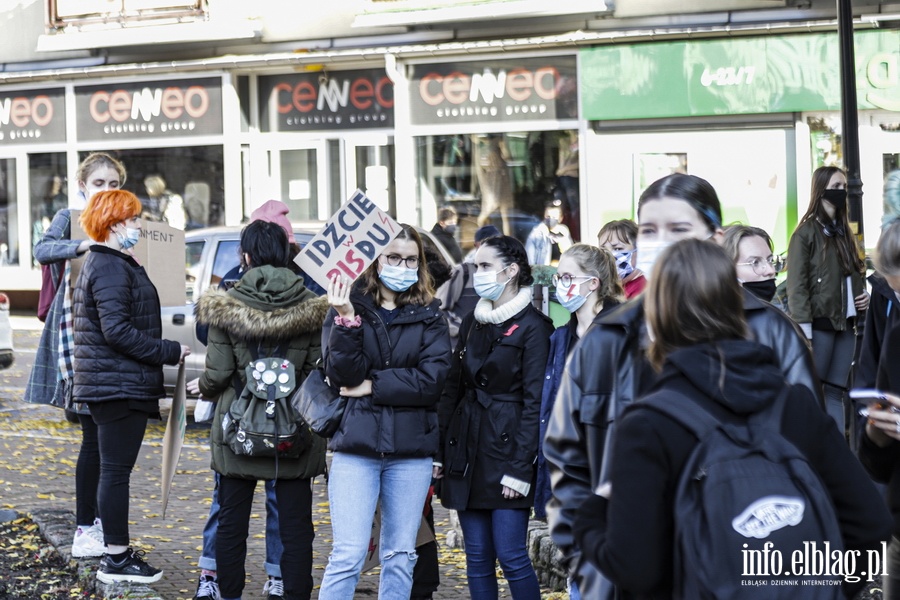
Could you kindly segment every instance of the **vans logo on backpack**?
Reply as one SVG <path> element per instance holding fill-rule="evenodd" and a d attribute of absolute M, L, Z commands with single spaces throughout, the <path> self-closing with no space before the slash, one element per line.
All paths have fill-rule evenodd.
<path fill-rule="evenodd" d="M 790 526 L 796 525 L 802 521 L 805 507 L 805 503 L 800 497 L 766 496 L 754 502 L 732 521 L 732 527 L 740 534 L 748 538 L 762 539 L 768 537 L 771 532 Z"/>

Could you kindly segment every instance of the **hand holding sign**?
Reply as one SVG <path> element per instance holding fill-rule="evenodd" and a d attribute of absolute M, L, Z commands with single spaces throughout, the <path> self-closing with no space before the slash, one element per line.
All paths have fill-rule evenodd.
<path fill-rule="evenodd" d="M 400 227 L 389 215 L 379 209 L 362 191 L 358 190 L 328 221 L 322 231 L 311 240 L 296 257 L 295 262 L 311 277 L 325 289 L 329 288 L 333 276 L 346 277 L 351 283 L 379 256 L 384 249 L 399 233 Z"/>
<path fill-rule="evenodd" d="M 329 304 L 334 307 L 340 317 L 350 319 L 354 317 L 354 308 L 349 299 L 349 295 L 352 287 L 352 283 L 349 279 L 342 275 L 334 274 L 329 282 L 327 289 L 327 296 Z"/>

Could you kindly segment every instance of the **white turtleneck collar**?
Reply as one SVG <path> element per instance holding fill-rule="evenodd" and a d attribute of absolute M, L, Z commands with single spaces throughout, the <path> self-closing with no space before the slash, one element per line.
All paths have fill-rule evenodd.
<path fill-rule="evenodd" d="M 481 323 L 499 324 L 504 322 L 520 312 L 532 302 L 533 296 L 533 292 L 532 287 L 528 286 L 522 288 L 514 298 L 497 308 L 493 308 L 493 303 L 489 300 L 481 298 L 474 309 L 474 316 L 477 321 Z"/>

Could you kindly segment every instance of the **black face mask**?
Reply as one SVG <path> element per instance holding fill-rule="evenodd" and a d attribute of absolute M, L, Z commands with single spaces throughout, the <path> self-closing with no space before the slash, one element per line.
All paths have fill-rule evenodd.
<path fill-rule="evenodd" d="M 847 191 L 843 189 L 826 189 L 823 193 L 823 198 L 834 206 L 837 211 L 842 211 L 846 209 L 847 203 Z"/>
<path fill-rule="evenodd" d="M 743 287 L 759 298 L 767 302 L 771 302 L 776 292 L 776 279 L 768 279 L 768 280 L 748 282 L 743 282 Z"/>

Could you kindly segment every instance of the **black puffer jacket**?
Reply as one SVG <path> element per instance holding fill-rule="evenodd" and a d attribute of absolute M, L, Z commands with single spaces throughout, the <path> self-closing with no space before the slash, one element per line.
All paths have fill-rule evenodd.
<path fill-rule="evenodd" d="M 450 365 L 450 345 L 447 324 L 440 312 L 437 299 L 427 306 L 413 305 L 403 306 L 390 324 L 386 325 L 371 298 L 354 291 L 350 298 L 362 322 L 361 327 L 347 327 L 334 325 L 335 310 L 331 309 L 325 319 L 322 341 L 325 371 L 333 385 L 355 387 L 367 379 L 372 380 L 372 395 L 349 399 L 340 426 L 328 446 L 332 451 L 371 456 L 388 455 L 399 457 L 431 457 L 437 453 L 439 440 L 437 406 Z"/>
<path fill-rule="evenodd" d="M 551 535 L 569 562 L 570 569 L 578 571 L 583 597 L 594 597 L 597 571 L 589 565 L 579 568 L 579 552 L 574 543 L 571 526 L 574 512 L 601 482 L 601 469 L 605 452 L 612 441 L 611 433 L 616 418 L 624 408 L 649 390 L 657 378 L 644 356 L 645 338 L 643 300 L 639 298 L 622 306 L 593 326 L 572 353 L 566 367 L 548 427 L 543 449 L 551 471 L 552 497 L 547 507 Z M 810 351 L 797 325 L 781 311 L 744 290 L 744 312 L 754 340 L 773 349 L 777 363 L 788 383 L 800 384 L 812 390 L 821 405 L 822 389 L 814 370 Z"/>
<path fill-rule="evenodd" d="M 75 286 L 73 299 L 75 354 L 74 369 L 74 401 L 79 402 L 98 402 L 124 400 L 155 402 L 164 396 L 162 364 L 178 364 L 182 347 L 175 341 L 161 339 L 161 322 L 159 297 L 145 270 L 130 256 L 102 245 L 92 245 Z"/>

